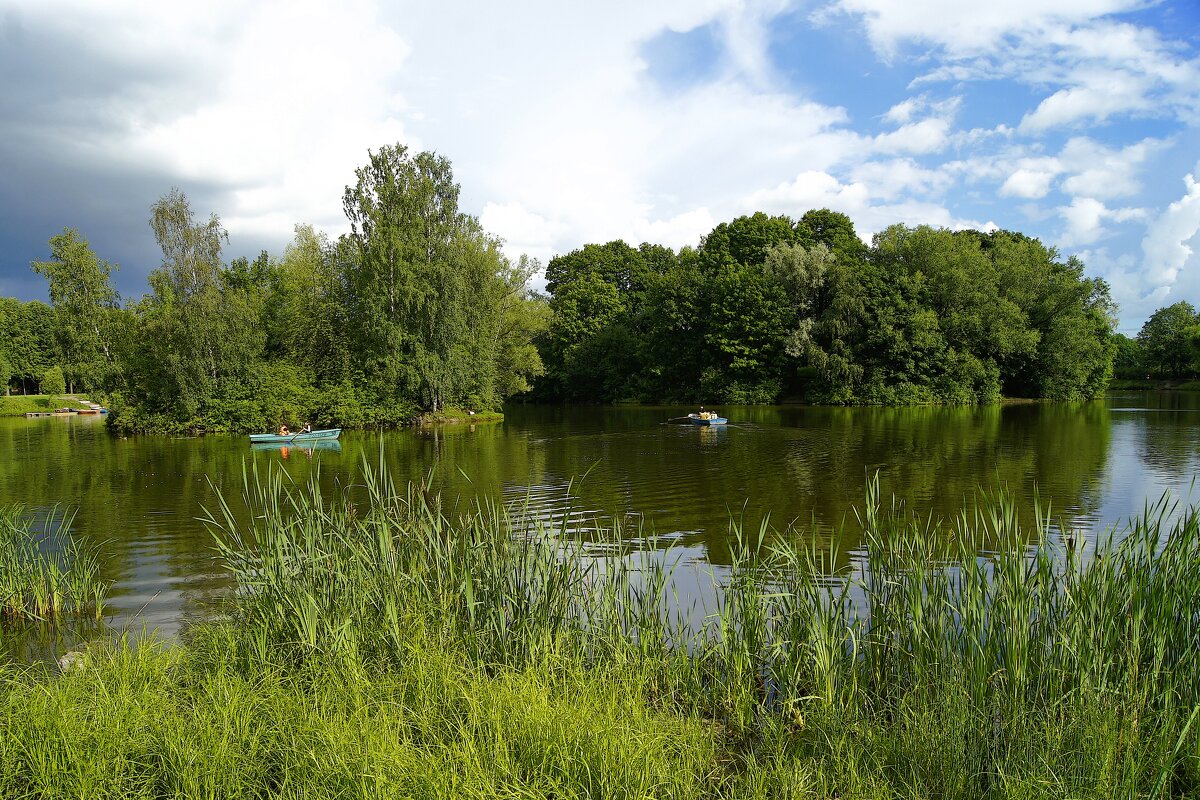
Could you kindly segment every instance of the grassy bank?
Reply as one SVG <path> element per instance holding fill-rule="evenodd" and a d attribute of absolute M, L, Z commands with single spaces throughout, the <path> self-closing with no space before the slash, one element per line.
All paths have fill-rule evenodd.
<path fill-rule="evenodd" d="M 87 408 L 86 402 L 76 396 L 58 395 L 14 395 L 12 396 L 0 396 L 0 417 L 11 416 L 23 416 L 27 413 L 34 412 L 46 412 L 61 408 Z"/>
<path fill-rule="evenodd" d="M 1157 390 L 1172 391 L 1200 391 L 1200 380 L 1192 380 L 1183 382 L 1158 379 L 1147 380 L 1143 379 L 1113 379 L 1108 386 L 1108 390 L 1138 390 L 1153 391 Z"/>
<path fill-rule="evenodd" d="M 447 408 L 436 412 L 425 412 L 419 415 L 413 420 L 413 424 L 420 426 L 442 424 L 456 424 L 467 423 L 471 424 L 496 422 L 503 421 L 504 417 L 503 413 L 492 411 L 483 411 L 477 412 L 470 410 L 458 408 Z"/>
<path fill-rule="evenodd" d="M 632 550 L 627 532 L 610 529 L 577 539 L 529 527 L 522 512 L 483 505 L 466 514 L 450 510 L 418 484 L 397 490 L 380 472 L 367 470 L 368 502 L 326 497 L 313 485 L 292 488 L 278 472 L 245 484 L 255 526 L 244 529 L 221 507 L 211 519 L 218 547 L 240 585 L 227 622 L 203 625 L 182 648 L 99 649 L 62 677 L 10 670 L 0 688 L 0 793 L 41 796 L 768 797 L 1184 797 L 1200 793 L 1200 660 L 1194 638 L 1200 612 L 1200 525 L 1191 511 L 1176 520 L 1153 508 L 1118 536 L 1090 545 L 1054 536 L 1044 521 L 1026 531 L 1008 498 L 985 499 L 945 525 L 920 520 L 869 492 L 861 513 L 865 535 L 858 572 L 829 577 L 833 557 L 816 539 L 768 546 L 762 531 L 736 531 L 735 561 L 716 605 L 694 615 L 671 599 L 680 567 L 673 555 Z"/>

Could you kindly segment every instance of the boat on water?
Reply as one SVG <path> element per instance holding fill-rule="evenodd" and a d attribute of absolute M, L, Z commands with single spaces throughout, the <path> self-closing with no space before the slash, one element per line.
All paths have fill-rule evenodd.
<path fill-rule="evenodd" d="M 724 425 L 728 422 L 727 418 L 721 417 L 714 412 L 702 412 L 698 413 L 692 413 L 687 415 L 687 419 L 694 425 L 703 426 L 709 426 Z"/>
<path fill-rule="evenodd" d="M 283 435 L 271 433 L 261 434 L 251 434 L 249 438 L 252 444 L 272 443 L 289 444 L 294 443 L 298 444 L 321 440 L 337 439 L 341 433 L 341 428 L 307 431 L 300 431 Z"/>

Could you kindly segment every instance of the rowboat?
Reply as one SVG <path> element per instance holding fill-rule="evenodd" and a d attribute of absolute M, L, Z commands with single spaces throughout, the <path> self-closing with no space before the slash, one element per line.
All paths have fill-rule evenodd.
<path fill-rule="evenodd" d="M 727 418 L 720 417 L 715 415 L 706 418 L 696 413 L 690 413 L 687 417 L 692 424 L 702 426 L 707 426 L 724 425 L 728 422 Z"/>
<path fill-rule="evenodd" d="M 251 434 L 249 438 L 252 444 L 267 443 L 280 443 L 284 444 L 308 442 L 318 440 L 337 439 L 341 432 L 341 428 L 306 431 L 301 431 L 287 435 L 271 434 Z"/>

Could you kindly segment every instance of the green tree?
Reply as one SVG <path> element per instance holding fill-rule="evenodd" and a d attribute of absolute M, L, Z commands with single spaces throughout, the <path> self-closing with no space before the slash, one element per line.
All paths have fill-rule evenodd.
<path fill-rule="evenodd" d="M 348 378 L 352 370 L 344 285 L 341 278 L 336 250 L 324 234 L 317 231 L 310 225 L 296 225 L 293 241 L 286 248 L 282 259 L 276 267 L 267 309 L 268 351 L 303 365 L 321 379 L 336 383 Z"/>
<path fill-rule="evenodd" d="M 853 223 L 847 215 L 827 209 L 807 211 L 796 225 L 798 242 L 807 246 L 818 244 L 824 245 L 841 264 L 859 264 L 867 257 L 868 248 L 856 233 Z"/>
<path fill-rule="evenodd" d="M 196 415 L 225 383 L 245 380 L 263 347 L 263 334 L 257 318 L 254 298 L 240 287 L 236 278 L 231 283 L 223 276 L 221 250 L 228 237 L 216 214 L 197 224 L 187 196 L 175 188 L 153 205 L 150 223 L 163 254 L 163 264 L 149 276 L 152 293 L 138 308 L 143 321 L 136 362 L 134 395 L 146 401 L 151 409 L 167 412 L 179 420 Z"/>
<path fill-rule="evenodd" d="M 14 371 L 11 363 L 6 352 L 0 351 L 0 381 L 3 385 L 5 396 L 11 395 L 11 386 L 10 384 Z"/>
<path fill-rule="evenodd" d="M 28 393 L 32 385 L 39 382 L 42 374 L 53 362 L 55 354 L 54 331 L 54 313 L 51 307 L 39 301 L 21 303 L 14 298 L 0 298 L 7 311 L 1 316 L 7 325 L 8 357 L 16 379 L 22 383 L 22 393 Z"/>
<path fill-rule="evenodd" d="M 110 284 L 110 275 L 115 266 L 98 258 L 87 241 L 76 229 L 67 228 L 49 240 L 52 260 L 32 263 L 33 270 L 47 278 L 54 315 L 54 328 L 60 362 L 64 365 L 69 389 L 74 392 L 76 382 L 87 388 L 98 388 L 115 367 L 110 342 L 113 313 L 118 305 L 118 295 Z"/>
<path fill-rule="evenodd" d="M 475 219 L 458 211 L 459 188 L 448 160 L 428 151 L 412 156 L 402 144 L 371 152 L 368 165 L 356 171 L 356 186 L 346 188 L 342 203 L 352 230 L 343 243 L 350 307 L 361 369 L 385 396 L 414 396 L 422 407 L 437 411 L 449 403 L 497 403 L 497 306 L 506 292 L 502 275 L 506 264 L 497 240 L 485 234 Z"/>
<path fill-rule="evenodd" d="M 40 377 L 40 393 L 48 395 L 63 395 L 66 391 L 66 385 L 63 370 L 58 365 L 54 365 L 46 370 Z"/>
<path fill-rule="evenodd" d="M 702 375 L 699 389 L 703 398 L 723 402 L 748 403 L 770 403 L 776 400 L 781 391 L 784 344 L 789 332 L 793 328 L 795 315 L 782 288 L 765 275 L 761 267 L 743 265 L 724 269 L 704 286 L 707 323 L 703 343 L 707 363 Z"/>
<path fill-rule="evenodd" d="M 529 285 L 532 278 L 540 269 L 540 262 L 522 255 L 516 264 L 507 264 L 501 275 L 502 295 L 498 303 L 496 390 L 502 399 L 530 391 L 533 379 L 546 373 L 535 342 L 548 330 L 551 312 L 546 299 L 531 292 Z"/>
<path fill-rule="evenodd" d="M 1140 378 L 1146 376 L 1146 368 L 1142 348 L 1137 339 L 1118 333 L 1113 337 L 1114 351 L 1113 370 L 1116 377 L 1129 379 Z"/>
<path fill-rule="evenodd" d="M 1191 341 L 1192 330 L 1199 321 L 1194 307 L 1185 300 L 1156 310 L 1144 324 L 1137 336 L 1147 363 L 1158 376 L 1177 379 L 1194 369 L 1194 353 Z"/>
<path fill-rule="evenodd" d="M 560 283 L 550 303 L 553 314 L 547 334 L 547 343 L 544 348 L 548 377 L 556 383 L 556 395 L 564 399 L 579 399 L 593 401 L 615 400 L 624 387 L 615 387 L 608 384 L 617 371 L 611 368 L 614 356 L 628 355 L 628 351 L 609 352 L 607 345 L 623 340 L 624 336 L 600 338 L 601 333 L 621 323 L 627 313 L 619 288 L 597 272 L 583 272 L 568 283 Z"/>
<path fill-rule="evenodd" d="M 768 249 L 780 243 L 804 243 L 802 233 L 791 218 L 784 216 L 769 216 L 761 211 L 751 215 L 739 217 L 727 223 L 721 223 L 702 239 L 699 251 L 707 270 L 730 264 L 763 265 Z"/>

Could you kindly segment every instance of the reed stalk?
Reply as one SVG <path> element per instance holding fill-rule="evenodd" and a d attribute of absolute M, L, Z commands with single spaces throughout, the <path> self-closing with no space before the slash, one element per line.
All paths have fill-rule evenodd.
<path fill-rule="evenodd" d="M 97 556 L 70 536 L 73 514 L 54 507 L 38 518 L 20 507 L 0 508 L 0 623 L 20 620 L 53 621 L 65 616 L 93 615 L 98 621 L 103 613 L 103 600 L 109 584 L 100 577 Z"/>

